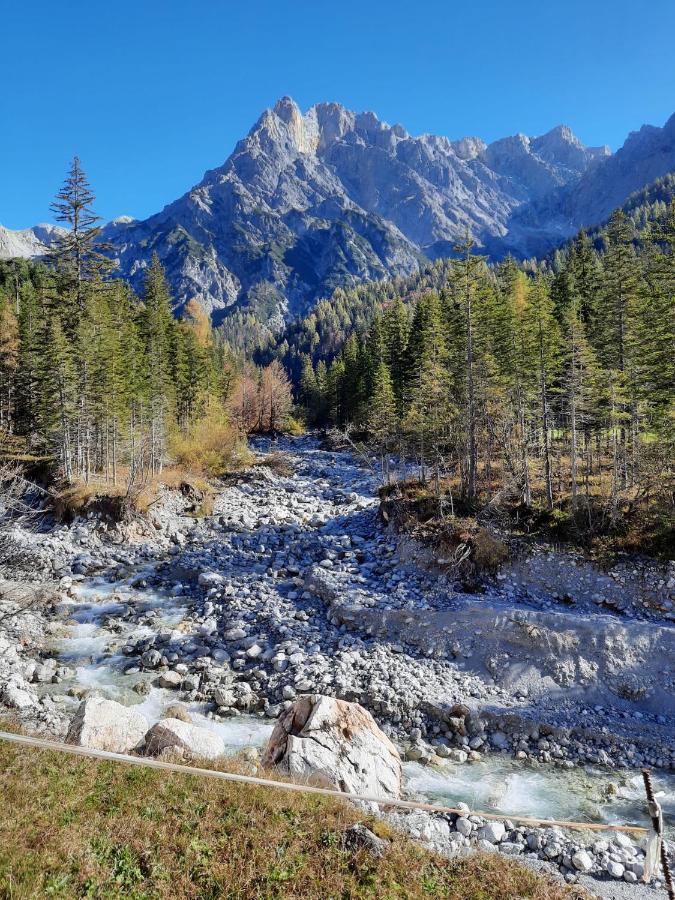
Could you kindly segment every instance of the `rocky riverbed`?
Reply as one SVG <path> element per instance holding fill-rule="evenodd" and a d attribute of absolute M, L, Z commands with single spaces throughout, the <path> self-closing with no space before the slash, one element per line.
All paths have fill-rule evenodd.
<path fill-rule="evenodd" d="M 152 508 L 147 522 L 121 528 L 94 517 L 13 535 L 13 549 L 0 564 L 0 698 L 30 727 L 63 737 L 82 697 L 96 693 L 137 708 L 151 723 L 179 701 L 195 723 L 217 733 L 230 750 L 265 742 L 277 717 L 300 695 L 315 693 L 357 702 L 368 709 L 403 754 L 407 791 L 505 812 L 606 821 L 630 818 L 646 824 L 635 776 L 639 765 L 653 766 L 667 817 L 675 812 L 675 647 L 673 570 L 625 563 L 607 575 L 573 555 L 542 549 L 510 565 L 479 594 L 467 594 L 434 567 L 426 552 L 386 529 L 378 518 L 375 474 L 347 452 L 325 452 L 313 436 L 274 444 L 284 466 L 257 465 L 222 485 L 211 517 L 193 518 L 190 490 L 168 492 Z M 557 866 L 569 881 L 595 874 L 594 890 L 656 891 L 631 885 L 640 879 L 645 856 L 629 839 L 585 840 L 562 832 L 519 828 L 506 818 L 500 830 L 473 816 L 448 818 L 419 814 L 394 817 L 399 824 L 448 853 L 477 844 Z M 493 783 L 492 793 L 477 788 Z"/>

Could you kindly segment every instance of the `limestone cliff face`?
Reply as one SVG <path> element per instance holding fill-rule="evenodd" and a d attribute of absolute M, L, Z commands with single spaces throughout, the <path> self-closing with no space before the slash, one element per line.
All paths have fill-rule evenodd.
<path fill-rule="evenodd" d="M 607 219 L 615 208 L 622 205 L 629 195 L 675 169 L 675 114 L 662 127 L 646 126 L 630 134 L 622 147 L 600 165 L 589 166 L 580 177 L 572 181 L 565 187 L 545 195 L 533 203 L 516 210 L 509 223 L 509 232 L 500 246 L 500 250 L 510 250 L 523 255 L 534 255 L 544 253 L 583 227 L 601 223 Z"/>
<path fill-rule="evenodd" d="M 0 259 L 21 258 L 35 258 L 46 254 L 63 230 L 57 226 L 46 224 L 42 224 L 21 230 L 10 230 L 0 224 Z"/>
<path fill-rule="evenodd" d="M 103 238 L 115 244 L 120 273 L 140 287 L 144 270 L 155 250 L 165 266 L 178 309 L 195 297 L 217 321 L 237 306 L 248 308 L 264 321 L 278 322 L 306 311 L 317 298 L 328 296 L 336 287 L 415 271 L 421 258 L 447 255 L 466 228 L 493 259 L 510 252 L 520 257 L 545 252 L 584 225 L 596 224 L 630 193 L 675 167 L 672 143 L 673 119 L 663 129 L 643 128 L 613 157 L 607 148 L 585 148 L 566 125 L 534 138 L 520 134 L 487 144 L 474 136 L 455 141 L 434 135 L 410 136 L 402 126 L 385 124 L 372 113 L 355 113 L 336 103 L 321 103 L 304 112 L 288 96 L 266 111 L 221 167 L 208 171 L 200 183 L 158 214 L 143 221 L 117 219 L 105 228 Z"/>
<path fill-rule="evenodd" d="M 217 320 L 235 305 L 247 305 L 264 318 L 280 320 L 305 311 L 318 297 L 328 295 L 335 287 L 414 271 L 422 256 L 434 257 L 448 252 L 467 227 L 481 241 L 503 237 L 514 209 L 580 177 L 607 150 L 586 150 L 565 127 L 533 140 L 521 135 L 488 146 L 475 137 L 456 141 L 430 135 L 412 137 L 399 125 L 389 126 L 371 113 L 354 113 L 335 103 L 318 104 L 305 113 L 287 96 L 265 112 L 223 166 L 206 173 L 200 185 L 147 221 L 118 225 L 105 236 L 117 244 L 121 271 L 137 284 L 154 250 L 162 259 L 180 305 L 195 296 Z"/>

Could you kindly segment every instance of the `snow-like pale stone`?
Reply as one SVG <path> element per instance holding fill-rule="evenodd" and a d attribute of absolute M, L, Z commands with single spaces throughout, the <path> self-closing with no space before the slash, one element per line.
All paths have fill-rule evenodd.
<path fill-rule="evenodd" d="M 623 878 L 625 871 L 625 867 L 621 864 L 614 861 L 610 861 L 607 865 L 606 869 L 608 873 L 612 878 L 619 879 Z"/>
<path fill-rule="evenodd" d="M 225 746 L 223 739 L 216 733 L 204 728 L 173 718 L 165 718 L 153 726 L 145 736 L 145 754 L 156 756 L 166 751 L 176 751 L 186 754 L 195 759 L 215 759 L 224 754 Z"/>
<path fill-rule="evenodd" d="M 181 686 L 183 679 L 182 675 L 175 671 L 169 670 L 169 671 L 162 673 L 159 678 L 159 683 L 161 687 L 172 689 L 177 689 Z"/>
<path fill-rule="evenodd" d="M 581 872 L 588 872 L 593 866 L 593 860 L 589 853 L 585 850 L 579 850 L 570 858 L 575 869 Z"/>
<path fill-rule="evenodd" d="M 222 575 L 214 572 L 204 571 L 199 574 L 198 578 L 198 582 L 200 586 L 209 588 L 221 585 L 223 581 Z"/>
<path fill-rule="evenodd" d="M 398 751 L 377 725 L 370 713 L 357 704 L 315 694 L 299 698 L 278 721 L 268 744 L 265 755 L 265 763 L 276 765 L 297 780 L 329 785 L 346 792 L 385 797 L 399 797 L 401 790 L 401 764 Z"/>
<path fill-rule="evenodd" d="M 141 747 L 149 724 L 144 716 L 131 707 L 126 707 L 114 701 L 98 697 L 91 697 L 83 700 L 69 726 L 66 743 L 113 752 L 124 753 Z"/>
<path fill-rule="evenodd" d="M 503 839 L 506 830 L 502 822 L 496 821 L 492 822 L 489 822 L 478 830 L 478 840 L 486 840 L 492 844 L 497 844 Z"/>
<path fill-rule="evenodd" d="M 37 700 L 36 695 L 31 692 L 27 684 L 18 678 L 11 678 L 4 687 L 1 699 L 8 707 L 19 710 L 26 710 L 31 708 L 36 705 Z"/>
<path fill-rule="evenodd" d="M 473 829 L 472 823 L 468 819 L 464 817 L 459 817 L 455 823 L 455 828 L 462 836 L 467 837 L 470 835 Z"/>
<path fill-rule="evenodd" d="M 42 224 L 33 227 L 15 231 L 0 225 L 0 259 L 21 258 L 32 258 L 44 256 L 60 235 L 65 234 L 65 229 L 55 225 Z"/>

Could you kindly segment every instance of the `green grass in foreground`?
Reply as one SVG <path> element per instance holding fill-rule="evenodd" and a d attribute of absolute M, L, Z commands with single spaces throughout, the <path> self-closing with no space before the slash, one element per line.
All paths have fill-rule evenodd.
<path fill-rule="evenodd" d="M 147 898 L 339 898 L 447 898 L 451 900 L 559 900 L 583 896 L 551 882 L 502 857 L 478 855 L 450 862 L 423 850 L 376 819 L 361 817 L 347 802 L 246 786 L 21 748 L 0 741 L 0 898 L 11 899 L 40 897 Z M 351 823 L 361 820 L 386 839 L 391 847 L 382 859 L 362 850 L 348 853 L 341 848 L 341 834 Z"/>

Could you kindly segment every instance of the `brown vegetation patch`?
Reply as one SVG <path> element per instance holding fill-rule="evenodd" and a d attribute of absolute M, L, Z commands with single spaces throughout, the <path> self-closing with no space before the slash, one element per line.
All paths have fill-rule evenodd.
<path fill-rule="evenodd" d="M 289 477 L 294 474 L 295 469 L 290 459 L 286 454 L 279 452 L 272 452 L 257 460 L 252 464 L 258 467 L 262 466 L 270 469 L 281 477 Z"/>
<path fill-rule="evenodd" d="M 54 501 L 54 511 L 58 518 L 64 521 L 70 521 L 77 516 L 83 516 L 91 513 L 112 522 L 121 521 L 125 516 L 125 490 L 122 486 L 102 483 L 94 481 L 88 483 L 77 481 L 64 487 L 56 493 Z"/>
<path fill-rule="evenodd" d="M 85 516 L 90 513 L 108 522 L 115 523 L 127 520 L 135 514 L 145 515 L 158 500 L 164 490 L 180 491 L 187 501 L 186 511 L 197 517 L 212 515 L 215 498 L 215 489 L 208 479 L 178 466 L 169 466 L 157 475 L 129 490 L 126 480 L 128 473 L 123 469 L 120 474 L 120 481 L 117 485 L 99 478 L 94 478 L 88 482 L 77 480 L 70 484 L 62 486 L 54 495 L 54 510 L 57 517 L 67 522 L 78 516 Z"/>
<path fill-rule="evenodd" d="M 455 571 L 462 577 L 475 577 L 495 574 L 510 555 L 509 547 L 503 540 L 472 517 L 464 515 L 452 515 L 449 510 L 458 508 L 446 495 L 430 491 L 429 485 L 413 480 L 383 487 L 380 493 L 381 499 L 380 511 L 384 520 L 424 544 L 433 548 L 440 566 Z"/>
<path fill-rule="evenodd" d="M 176 429 L 168 442 L 171 455 L 182 470 L 205 476 L 219 476 L 238 469 L 248 461 L 249 457 L 241 431 L 237 426 L 232 424 L 227 414 L 217 403 L 210 403 L 206 408 L 203 414 L 184 430 Z"/>

